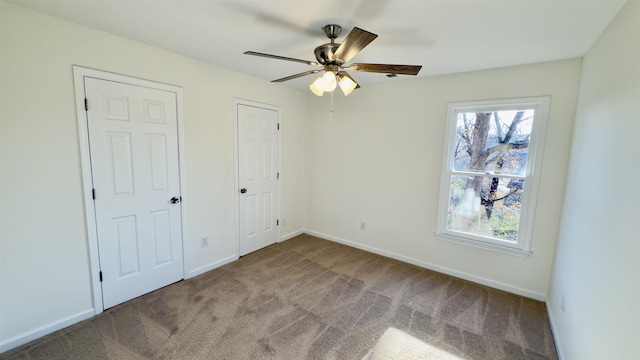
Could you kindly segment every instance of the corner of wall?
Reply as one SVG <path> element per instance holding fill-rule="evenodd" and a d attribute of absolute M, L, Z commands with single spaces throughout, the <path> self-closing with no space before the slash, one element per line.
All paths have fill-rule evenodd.
<path fill-rule="evenodd" d="M 556 350 L 557 355 L 559 360 L 563 360 L 566 359 L 563 349 L 562 344 L 558 336 L 558 331 L 556 326 L 556 322 L 549 299 L 545 300 L 545 304 L 553 338 Z"/>

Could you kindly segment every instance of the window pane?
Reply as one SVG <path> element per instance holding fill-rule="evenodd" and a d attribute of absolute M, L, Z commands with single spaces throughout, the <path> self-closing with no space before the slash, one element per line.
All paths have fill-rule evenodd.
<path fill-rule="evenodd" d="M 481 236 L 516 242 L 518 234 L 521 210 L 521 201 L 524 185 L 524 180 L 498 177 L 482 176 L 475 177 L 455 175 L 451 177 L 450 195 L 447 222 L 447 229 Z"/>
<path fill-rule="evenodd" d="M 454 160 L 453 169 L 457 171 L 476 171 L 484 173 L 489 172 L 513 175 L 524 175 L 528 157 L 528 150 L 532 127 L 534 110 L 509 110 L 507 111 L 483 112 L 462 112 L 457 114 L 456 131 L 456 142 L 454 152 Z"/>

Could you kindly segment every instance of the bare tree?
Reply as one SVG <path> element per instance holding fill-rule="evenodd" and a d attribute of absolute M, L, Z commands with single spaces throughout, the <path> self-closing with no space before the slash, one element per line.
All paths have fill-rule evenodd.
<path fill-rule="evenodd" d="M 526 149 L 529 145 L 529 136 L 519 137 L 515 136 L 519 133 L 519 125 L 527 118 L 524 118 L 525 111 L 517 111 L 508 127 L 500 121 L 500 114 L 496 112 L 480 112 L 475 114 L 475 119 L 468 119 L 467 114 L 463 114 L 463 129 L 459 129 L 458 133 L 464 144 L 461 149 L 455 151 L 465 151 L 469 157 L 469 170 L 484 172 L 490 164 L 495 163 L 494 173 L 500 173 L 505 161 L 505 156 L 513 149 Z M 514 185 L 506 195 L 498 197 L 499 177 L 492 177 L 488 189 L 483 189 L 483 176 L 475 176 L 467 183 L 467 188 L 473 188 L 475 195 L 481 199 L 481 204 L 485 206 L 487 218 L 491 218 L 494 205 L 497 201 L 505 200 L 517 192 L 520 188 Z M 496 134 L 492 135 L 490 133 L 492 118 L 496 128 Z"/>

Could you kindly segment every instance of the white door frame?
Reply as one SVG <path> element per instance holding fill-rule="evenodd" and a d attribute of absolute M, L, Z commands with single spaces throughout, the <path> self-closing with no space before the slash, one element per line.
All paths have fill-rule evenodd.
<path fill-rule="evenodd" d="M 235 178 L 234 201 L 236 216 L 236 227 L 235 231 L 236 245 L 236 256 L 240 257 L 240 219 L 239 196 L 240 183 L 239 170 L 239 142 L 238 137 L 239 133 L 238 124 L 238 105 L 252 106 L 275 111 L 277 115 L 278 130 L 281 122 L 281 107 L 244 99 L 233 98 L 234 130 L 234 163 L 235 167 L 234 176 Z M 276 201 L 276 215 L 277 219 L 281 220 L 281 177 L 277 182 L 277 187 L 278 195 Z M 281 140 L 280 131 L 277 130 L 278 160 L 278 164 L 277 173 L 281 174 Z M 281 224 L 276 227 L 276 234 L 277 242 L 280 242 Z"/>
<path fill-rule="evenodd" d="M 100 278 L 100 268 L 98 247 L 97 226 L 95 215 L 95 206 L 92 193 L 93 186 L 91 169 L 88 127 L 85 106 L 85 95 L 84 78 L 88 77 L 172 92 L 176 94 L 178 137 L 178 155 L 180 175 L 180 191 L 183 199 L 181 208 L 182 228 L 183 263 L 183 278 L 187 280 L 189 273 L 189 253 L 187 248 L 186 213 L 186 188 L 184 152 L 184 127 L 183 104 L 183 91 L 181 87 L 103 71 L 74 65 L 73 70 L 80 151 L 83 185 L 83 193 L 88 242 L 91 278 L 93 293 L 93 307 L 96 315 L 103 312 L 104 308 Z"/>

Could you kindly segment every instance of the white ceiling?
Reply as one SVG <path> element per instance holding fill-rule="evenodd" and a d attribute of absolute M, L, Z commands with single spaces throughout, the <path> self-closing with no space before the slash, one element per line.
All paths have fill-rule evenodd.
<path fill-rule="evenodd" d="M 333 22 L 344 28 L 337 42 L 342 40 L 355 25 L 380 36 L 354 58 L 352 62 L 422 65 L 421 77 L 580 57 L 584 55 L 627 0 L 296 0 L 72 0 L 7 0 L 12 3 L 161 48 L 209 63 L 268 80 L 272 80 L 313 69 L 303 64 L 244 55 L 244 51 L 249 50 L 314 61 L 313 48 L 328 41 L 320 27 Z M 361 85 L 379 82 L 401 81 L 405 76 L 390 79 L 383 74 L 351 73 Z M 315 77 L 311 76 L 282 83 L 304 90 Z"/>

